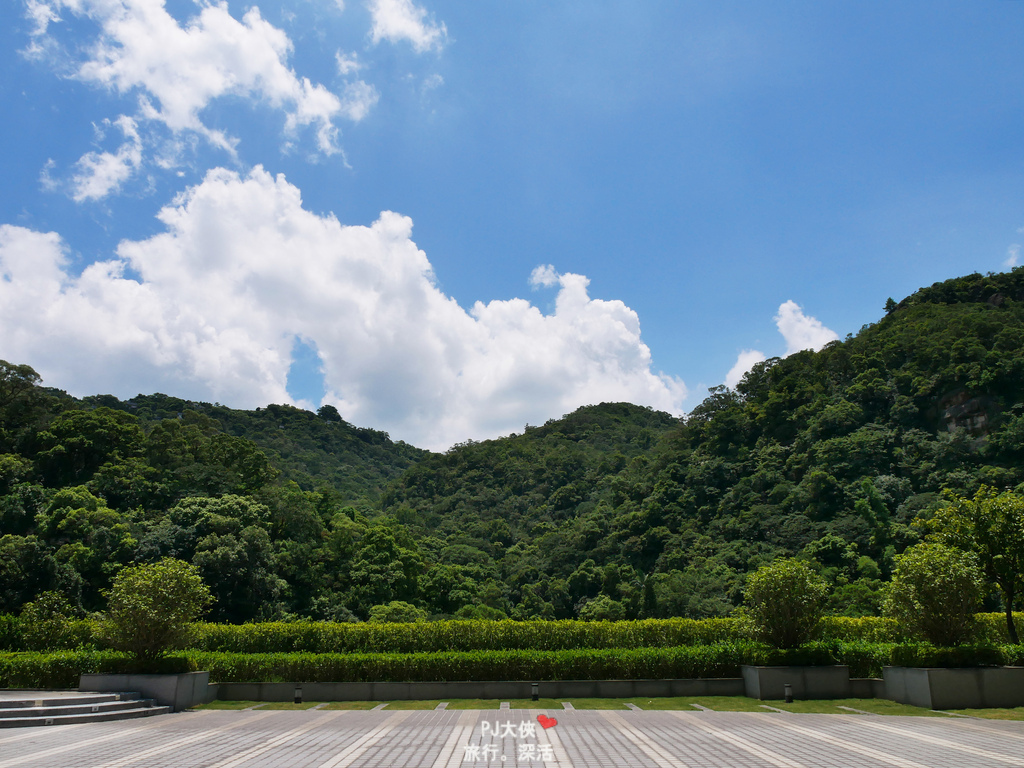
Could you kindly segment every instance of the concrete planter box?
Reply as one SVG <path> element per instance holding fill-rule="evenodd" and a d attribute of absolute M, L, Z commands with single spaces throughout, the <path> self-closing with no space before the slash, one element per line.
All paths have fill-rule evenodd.
<path fill-rule="evenodd" d="M 297 688 L 304 701 L 377 701 L 462 698 L 501 699 L 530 699 L 533 685 L 530 681 L 451 681 L 447 682 L 340 682 L 302 683 L 298 682 L 224 683 L 209 686 L 217 689 L 216 698 L 223 700 L 293 701 Z M 738 678 L 708 679 L 618 680 L 584 681 L 538 681 L 539 696 L 545 698 L 660 697 L 706 695 L 742 695 L 744 682 Z"/>
<path fill-rule="evenodd" d="M 209 671 L 174 674 L 81 674 L 78 690 L 84 692 L 137 692 L 163 706 L 171 706 L 174 711 L 181 711 L 190 707 L 213 700 L 216 696 L 216 687 L 209 684 Z"/>
<path fill-rule="evenodd" d="M 741 668 L 746 696 L 757 699 L 785 699 L 785 684 L 791 685 L 794 699 L 834 699 L 851 697 L 851 683 L 848 666 L 843 665 L 827 666 L 763 666 L 743 665 Z"/>
<path fill-rule="evenodd" d="M 992 708 L 1024 706 L 1024 667 L 938 668 L 885 667 L 883 671 L 887 697 L 897 702 L 932 709 Z"/>

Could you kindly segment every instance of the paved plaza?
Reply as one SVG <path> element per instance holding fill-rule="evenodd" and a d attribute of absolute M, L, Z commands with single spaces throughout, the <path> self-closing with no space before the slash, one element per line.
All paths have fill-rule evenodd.
<path fill-rule="evenodd" d="M 1024 766 L 1024 723 L 958 718 L 715 712 L 510 710 L 364 711 L 208 711 L 177 713 L 130 721 L 15 729 L 0 732 L 0 768 L 369 768 L 483 768 L 487 766 L 558 766 L 580 768 L 627 766 L 642 768 L 863 768 L 886 765 L 904 768 L 993 768 L 997 766 Z"/>

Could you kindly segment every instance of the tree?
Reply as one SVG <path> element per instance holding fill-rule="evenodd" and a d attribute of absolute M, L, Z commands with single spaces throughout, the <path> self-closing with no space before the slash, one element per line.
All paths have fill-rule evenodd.
<path fill-rule="evenodd" d="M 79 601 L 82 586 L 81 577 L 67 563 L 59 563 L 40 539 L 33 535 L 23 536 L 5 535 L 0 537 L 0 612 L 13 613 L 20 610 L 23 605 L 45 590 L 56 590 Z"/>
<path fill-rule="evenodd" d="M 271 620 L 276 618 L 281 611 L 280 596 L 286 585 L 277 575 L 272 543 L 267 531 L 255 526 L 247 526 L 236 535 L 229 533 L 224 535 L 212 534 L 200 540 L 192 562 L 212 587 L 218 602 L 213 617 L 216 621 L 239 623 L 256 619 Z"/>
<path fill-rule="evenodd" d="M 48 403 L 52 402 L 53 398 L 48 397 L 39 385 L 41 381 L 40 376 L 28 365 L 15 365 L 0 359 L 0 450 L 13 450 L 25 432 L 36 426 L 44 419 L 48 409 Z"/>
<path fill-rule="evenodd" d="M 580 609 L 579 618 L 586 621 L 598 621 L 602 620 L 617 621 L 625 618 L 625 611 L 621 603 L 612 599 L 608 595 L 602 594 L 585 603 Z"/>
<path fill-rule="evenodd" d="M 212 602 L 212 598 L 197 569 L 183 561 L 167 558 L 156 563 L 122 568 L 107 594 L 108 608 L 101 626 L 101 631 L 113 648 L 133 654 L 139 660 L 150 661 L 157 659 L 169 650 L 184 647 L 190 636 L 192 625 Z"/>
<path fill-rule="evenodd" d="M 72 605 L 63 594 L 55 591 L 47 591 L 40 594 L 36 599 L 25 604 L 20 614 L 23 641 L 27 650 L 42 651 L 75 647 L 79 638 L 72 623 L 84 613 Z"/>
<path fill-rule="evenodd" d="M 760 568 L 748 578 L 744 593 L 746 606 L 744 616 L 751 623 L 754 635 L 778 648 L 794 648 L 810 640 L 818 626 L 828 594 L 828 584 L 806 562 L 793 558 L 781 559 Z"/>
<path fill-rule="evenodd" d="M 375 605 L 370 609 L 368 621 L 372 623 L 409 623 L 426 620 L 427 615 L 425 611 L 405 601 L 392 601 L 386 604 Z"/>
<path fill-rule="evenodd" d="M 993 488 L 982 486 L 972 500 L 947 492 L 948 505 L 938 510 L 927 524 L 933 531 L 933 537 L 944 544 L 975 553 L 986 578 L 997 585 L 1002 595 L 1010 642 L 1016 644 L 1020 642 L 1013 618 L 1013 607 L 1024 577 L 1024 496 L 1011 492 L 997 493 Z"/>
<path fill-rule="evenodd" d="M 37 437 L 44 449 L 37 455 L 37 465 L 46 484 L 56 487 L 88 481 L 104 463 L 133 457 L 141 453 L 144 437 L 136 417 L 126 412 L 100 407 L 90 411 L 67 411 L 55 419 L 45 431 L 39 433 Z"/>
<path fill-rule="evenodd" d="M 937 645 L 947 646 L 958 645 L 971 639 L 975 631 L 976 613 L 981 603 L 983 578 L 976 554 L 933 542 L 916 545 L 895 558 L 895 569 L 891 582 L 883 588 L 883 614 L 897 619 L 902 626 Z"/>

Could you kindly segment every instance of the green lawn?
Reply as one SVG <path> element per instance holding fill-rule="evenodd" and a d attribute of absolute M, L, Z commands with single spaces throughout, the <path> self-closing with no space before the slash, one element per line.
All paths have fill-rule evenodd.
<path fill-rule="evenodd" d="M 742 696 L 692 696 L 688 697 L 675 697 L 641 698 L 605 700 L 611 702 L 631 703 L 644 710 L 673 710 L 693 712 L 698 711 L 692 704 L 698 704 L 716 711 L 765 712 L 769 711 L 759 706 L 762 702 Z"/>
<path fill-rule="evenodd" d="M 625 710 L 625 700 L 621 699 L 593 698 L 578 698 L 574 699 L 567 699 L 576 709 L 583 710 Z M 559 702 L 556 708 L 561 709 L 561 703 Z"/>
<path fill-rule="evenodd" d="M 208 703 L 195 706 L 193 709 L 202 710 L 240 710 L 264 704 L 266 702 L 252 701 L 227 701 L 215 700 Z"/>
<path fill-rule="evenodd" d="M 748 712 L 771 713 L 764 705 L 795 713 L 844 714 L 856 714 L 840 708 L 841 705 L 875 714 L 888 715 L 950 717 L 943 713 L 880 699 L 800 700 L 788 704 L 780 700 L 761 701 L 741 696 L 692 696 L 686 697 L 642 698 L 621 699 L 617 698 L 586 698 L 566 699 L 576 710 L 627 710 L 626 704 L 632 704 L 643 710 L 671 710 L 697 713 L 698 709 L 694 704 L 719 712 Z M 195 708 L 213 710 L 239 710 L 253 708 L 264 710 L 305 710 L 316 706 L 319 702 L 306 702 L 299 704 L 287 702 L 225 701 L 218 700 Z M 958 710 L 958 714 L 993 719 L 1024 720 L 1024 707 L 1013 709 Z M 448 710 L 498 710 L 502 699 L 453 699 L 448 702 Z M 531 709 L 549 711 L 563 711 L 562 700 L 547 698 L 535 702 L 529 699 L 510 699 L 511 709 Z M 386 710 L 434 710 L 442 700 L 402 700 L 387 702 Z M 323 704 L 322 710 L 369 710 L 382 703 L 375 701 L 343 701 Z"/>
<path fill-rule="evenodd" d="M 1003 720 L 1024 720 L 1024 707 L 1018 707 L 1016 708 L 965 709 L 954 710 L 949 711 L 972 717 Z"/>

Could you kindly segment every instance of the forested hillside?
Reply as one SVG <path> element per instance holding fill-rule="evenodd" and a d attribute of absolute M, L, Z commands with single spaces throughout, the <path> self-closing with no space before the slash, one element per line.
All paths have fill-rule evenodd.
<path fill-rule="evenodd" d="M 1011 273 L 960 278 L 926 288 L 897 304 L 890 300 L 886 317 L 842 342 L 757 365 L 734 391 L 719 387 L 649 452 L 637 452 L 635 440 L 587 472 L 538 474 L 537 468 L 574 462 L 574 451 L 536 454 L 544 463 L 520 459 L 527 436 L 461 448 L 411 469 L 385 496 L 385 509 L 424 533 L 433 527 L 471 552 L 483 566 L 499 568 L 508 601 L 525 615 L 664 616 L 725 615 L 737 603 L 745 574 L 781 555 L 799 554 L 815 562 L 836 587 L 832 610 L 858 615 L 878 610 L 877 586 L 889 575 L 893 556 L 920 538 L 910 522 L 940 503 L 943 489 L 971 494 L 982 484 L 1012 489 L 1024 481 L 1024 268 Z M 552 425 L 544 438 L 566 442 L 564 427 Z"/>
<path fill-rule="evenodd" d="M 893 557 L 922 536 L 912 522 L 942 504 L 943 489 L 971 495 L 981 484 L 1013 489 L 1024 481 L 1024 268 L 1009 273 L 949 280 L 887 304 L 885 317 L 842 342 L 757 365 L 734 391 L 718 387 L 684 420 L 629 404 L 598 404 L 505 438 L 459 445 L 434 455 L 346 423 L 329 405 L 315 414 L 282 405 L 245 412 L 156 394 L 123 401 L 104 395 L 79 400 L 47 388 L 27 366 L 0 363 L 0 612 L 14 612 L 42 591 L 56 589 L 86 611 L 102 607 L 102 591 L 121 567 L 170 555 L 195 563 L 217 598 L 210 619 L 237 622 L 260 618 L 366 619 L 373 608 L 404 600 L 413 615 L 535 618 L 610 618 L 726 615 L 736 606 L 746 573 L 781 555 L 801 555 L 834 584 L 833 611 L 857 615 L 877 611 L 877 589 L 891 571 Z"/>

